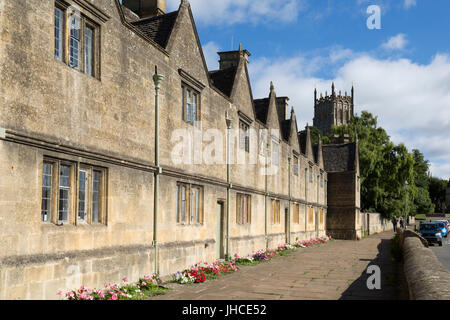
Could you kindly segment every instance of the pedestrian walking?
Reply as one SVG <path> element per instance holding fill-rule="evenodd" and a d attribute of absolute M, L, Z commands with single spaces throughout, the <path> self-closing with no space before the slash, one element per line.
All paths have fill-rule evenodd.
<path fill-rule="evenodd" d="M 400 219 L 400 228 L 403 229 L 404 229 L 404 221 L 402 217 Z"/>
<path fill-rule="evenodd" d="M 396 217 L 394 216 L 392 220 L 394 231 L 395 232 L 397 232 L 397 224 L 398 222 Z"/>

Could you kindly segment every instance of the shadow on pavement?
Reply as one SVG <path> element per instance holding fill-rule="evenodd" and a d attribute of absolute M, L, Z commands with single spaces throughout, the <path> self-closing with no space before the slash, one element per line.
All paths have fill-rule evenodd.
<path fill-rule="evenodd" d="M 368 259 L 360 259 L 360 261 L 365 261 L 369 262 L 366 269 L 357 280 L 355 280 L 341 296 L 340 300 L 408 300 L 408 296 L 403 273 L 403 264 L 393 261 L 390 251 L 392 240 L 382 239 L 380 244 L 377 246 L 378 252 L 377 256 L 374 260 Z M 381 290 L 368 290 L 367 281 L 372 274 L 367 274 L 367 268 L 371 265 L 375 265 L 380 267 L 381 273 Z"/>

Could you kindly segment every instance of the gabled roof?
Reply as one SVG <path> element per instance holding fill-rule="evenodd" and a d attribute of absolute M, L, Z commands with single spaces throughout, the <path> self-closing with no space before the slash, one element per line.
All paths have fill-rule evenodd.
<path fill-rule="evenodd" d="M 298 138 L 299 142 L 300 152 L 304 155 L 306 155 L 306 132 L 299 132 L 298 134 Z"/>
<path fill-rule="evenodd" d="M 129 22 L 136 27 L 146 35 L 162 47 L 166 48 L 176 20 L 178 15 L 179 11 L 175 11 L 170 13 L 162 15 Z"/>
<path fill-rule="evenodd" d="M 319 145 L 317 144 L 315 145 L 313 145 L 313 154 L 314 162 L 317 163 L 318 163 L 319 153 Z"/>
<path fill-rule="evenodd" d="M 354 143 L 343 144 L 325 145 L 323 147 L 323 158 L 325 170 L 328 172 L 339 172 L 356 171 L 356 157 L 357 145 L 354 141 Z"/>
<path fill-rule="evenodd" d="M 284 140 L 289 141 L 290 139 L 291 128 L 292 120 L 290 119 L 288 120 L 282 120 L 280 126 L 281 133 Z"/>
<path fill-rule="evenodd" d="M 218 89 L 224 94 L 229 97 L 231 96 L 232 91 L 236 75 L 237 69 L 237 67 L 231 67 L 224 69 L 220 70 L 210 71 L 209 74 L 212 86 L 213 85 Z"/>
<path fill-rule="evenodd" d="M 260 99 L 254 100 L 254 103 L 256 115 L 257 119 L 263 123 L 263 124 L 267 124 L 268 113 L 270 100 L 269 98 L 263 98 L 265 99 Z"/>

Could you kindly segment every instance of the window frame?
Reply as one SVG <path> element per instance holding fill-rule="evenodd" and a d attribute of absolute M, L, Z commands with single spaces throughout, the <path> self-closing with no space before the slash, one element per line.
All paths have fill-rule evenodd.
<path fill-rule="evenodd" d="M 293 168 L 294 174 L 295 176 L 299 176 L 299 157 L 295 155 L 293 157 Z"/>
<path fill-rule="evenodd" d="M 51 188 L 50 215 L 47 221 L 42 221 L 42 215 L 43 189 L 41 192 L 41 222 L 44 224 L 52 223 L 58 225 L 63 225 L 67 224 L 76 226 L 80 224 L 96 224 L 107 225 L 107 168 L 99 167 L 68 160 L 63 160 L 45 156 L 43 160 L 41 182 L 41 186 L 43 186 L 44 180 L 44 164 L 50 164 L 52 168 Z M 100 172 L 101 179 L 99 185 L 99 222 L 92 221 L 92 177 L 94 171 Z M 84 220 L 79 218 L 80 193 L 80 171 L 85 172 L 87 181 L 85 188 L 85 195 L 84 199 L 85 205 L 85 216 Z M 60 219 L 60 212 L 61 200 L 60 193 L 62 189 L 68 190 L 68 202 L 67 219 Z M 61 166 L 65 166 L 69 168 L 68 182 L 68 186 L 61 186 Z"/>
<path fill-rule="evenodd" d="M 42 223 L 46 223 L 51 222 L 53 215 L 55 214 L 53 206 L 54 192 L 55 184 L 54 186 L 55 178 L 55 166 L 54 162 L 45 160 L 43 163 L 41 172 L 42 172 L 41 195 L 41 221 Z M 45 175 L 44 168 L 46 164 L 50 166 L 50 185 L 48 186 L 44 185 L 44 181 Z M 45 221 L 43 218 L 43 209 L 44 199 L 47 203 L 47 217 Z M 44 188 L 48 188 L 49 194 L 49 198 L 44 198 L 44 193 Z"/>
<path fill-rule="evenodd" d="M 53 32 L 54 32 L 53 36 L 54 48 L 54 58 L 57 60 L 65 63 L 65 51 L 66 43 L 65 45 L 66 23 L 66 7 L 61 5 L 59 2 L 55 2 L 53 18 Z M 55 54 L 56 48 L 56 9 L 57 11 L 58 9 L 61 14 L 60 19 L 60 27 L 59 34 L 60 38 L 59 41 L 61 46 L 60 49 L 59 47 L 60 51 L 58 58 Z"/>
<path fill-rule="evenodd" d="M 251 195 L 248 194 L 238 193 L 236 195 L 236 224 L 241 225 L 250 225 L 251 223 Z"/>
<path fill-rule="evenodd" d="M 177 199 L 176 204 L 176 221 L 177 225 L 187 226 L 192 225 L 204 225 L 205 221 L 204 216 L 204 187 L 200 185 L 193 184 L 182 182 L 177 182 L 177 191 L 176 195 Z M 185 198 L 184 202 L 185 214 L 185 218 L 183 221 L 182 216 L 183 212 L 181 209 L 183 208 L 182 191 L 184 187 Z M 195 206 L 196 211 L 194 214 L 193 210 Z"/>
<path fill-rule="evenodd" d="M 250 153 L 250 124 L 243 120 L 244 119 L 239 119 L 239 145 L 240 149 L 248 153 Z"/>
<path fill-rule="evenodd" d="M 296 224 L 300 224 L 300 204 L 298 203 L 293 203 L 293 223 Z"/>
<path fill-rule="evenodd" d="M 182 116 L 182 120 L 187 123 L 197 128 L 199 122 L 201 121 L 201 96 L 200 92 L 189 85 L 186 82 L 182 81 L 181 84 Z M 195 97 L 196 101 L 195 105 L 195 120 L 192 116 L 193 112 L 189 113 L 188 102 L 188 97 Z"/>
<path fill-rule="evenodd" d="M 53 25 L 54 53 L 56 48 L 55 43 L 56 39 L 55 30 L 55 22 L 56 8 L 62 12 L 62 23 L 63 27 L 61 43 L 62 41 L 62 49 L 61 58 L 57 58 L 54 54 L 54 59 L 63 63 L 69 67 L 91 77 L 100 80 L 100 41 L 101 25 L 82 11 L 69 10 L 70 6 L 64 2 L 59 0 L 55 0 L 53 19 Z M 71 65 L 71 21 L 74 17 L 79 19 L 79 23 L 78 56 L 78 66 Z M 90 28 L 92 31 L 92 54 L 91 61 L 92 67 L 91 73 L 86 72 L 86 28 Z"/>
<path fill-rule="evenodd" d="M 271 224 L 273 225 L 277 225 L 281 224 L 280 209 L 281 211 L 281 204 L 280 200 L 275 199 L 271 199 Z"/>

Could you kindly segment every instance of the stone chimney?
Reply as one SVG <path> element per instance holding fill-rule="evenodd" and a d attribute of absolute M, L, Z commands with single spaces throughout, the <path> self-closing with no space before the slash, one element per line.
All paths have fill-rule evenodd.
<path fill-rule="evenodd" d="M 277 109 L 280 121 L 281 120 L 289 120 L 289 103 L 288 105 L 289 98 L 287 97 L 277 97 L 276 104 L 277 102 Z"/>
<path fill-rule="evenodd" d="M 129 9 L 138 15 L 142 19 L 160 15 L 166 14 L 166 0 L 123 0 L 122 4 Z"/>
<path fill-rule="evenodd" d="M 249 58 L 251 55 L 249 51 L 245 50 L 242 49 L 242 45 L 239 45 L 239 49 L 238 51 L 234 51 L 220 52 L 218 54 L 220 57 L 219 63 L 220 67 L 220 70 L 226 69 L 230 67 L 236 67 L 238 66 L 241 59 L 245 59 L 244 60 L 248 65 L 249 61 Z"/>

